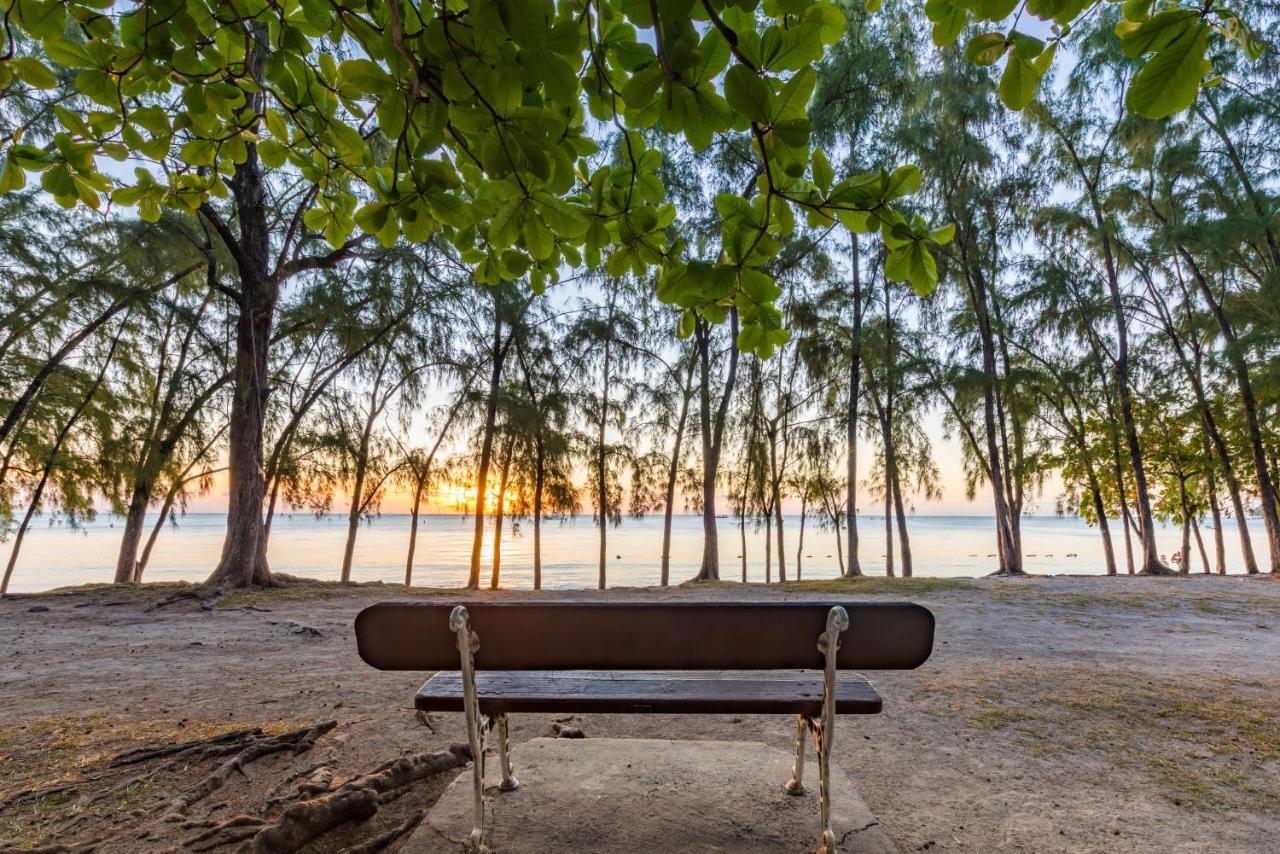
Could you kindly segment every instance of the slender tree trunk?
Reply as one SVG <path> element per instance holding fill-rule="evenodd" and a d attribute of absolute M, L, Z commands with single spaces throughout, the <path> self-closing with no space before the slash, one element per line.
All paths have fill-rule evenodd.
<path fill-rule="evenodd" d="M 611 353 L 610 338 L 606 337 L 603 350 L 604 357 L 602 393 L 597 435 L 596 475 L 598 495 L 599 547 L 598 578 L 598 589 L 602 590 L 606 589 L 607 579 L 607 531 L 610 517 L 608 496 L 606 430 L 610 397 L 610 359 Z M 611 303 L 610 326 L 613 320 Z"/>
<path fill-rule="evenodd" d="M 850 332 L 851 343 L 846 421 L 846 523 L 848 530 L 849 558 L 846 565 L 849 576 L 862 576 L 858 552 L 859 538 L 857 524 L 857 432 L 861 371 L 862 289 L 860 266 L 860 253 L 857 233 L 851 231 L 851 260 L 853 295 L 853 320 Z"/>
<path fill-rule="evenodd" d="M 671 454 L 666 485 L 664 507 L 663 539 L 660 582 L 661 586 L 668 586 L 670 575 L 670 559 L 674 503 L 680 463 L 683 438 L 687 421 L 688 410 L 692 395 L 692 385 L 695 362 L 690 360 L 684 384 L 682 388 L 682 399 Z"/>
<path fill-rule="evenodd" d="M 1186 476 L 1178 474 L 1178 488 L 1181 519 L 1181 531 L 1179 572 L 1184 575 L 1189 573 L 1191 561 L 1190 547 L 1192 516 L 1188 501 L 1186 486 Z"/>
<path fill-rule="evenodd" d="M 993 495 L 997 532 L 997 543 L 1000 562 L 999 575 L 1023 575 L 1021 556 L 1014 538 L 1011 524 L 996 421 L 995 383 L 998 379 L 993 331 L 988 306 L 986 279 L 978 269 L 966 269 L 965 279 L 971 306 L 974 310 L 981 348 L 983 375 L 983 412 L 987 451 L 986 470 Z"/>
<path fill-rule="evenodd" d="M 496 419 L 498 396 L 505 350 L 503 346 L 497 291 L 494 295 L 494 319 L 492 363 L 480 458 L 477 470 L 475 516 L 468 585 L 468 589 L 478 589 L 480 584 L 481 562 L 484 527 L 486 494 L 488 474 L 492 456 L 494 430 Z"/>
<path fill-rule="evenodd" d="M 909 537 L 900 484 L 901 480 L 895 460 L 894 472 L 892 478 L 895 509 L 897 520 L 901 559 L 901 577 L 912 577 L 913 569 Z"/>
<path fill-rule="evenodd" d="M 495 590 L 499 588 L 501 564 L 501 546 L 505 513 L 505 497 L 508 487 L 510 466 L 514 451 L 514 440 L 509 438 L 502 454 L 494 520 L 495 527 L 490 588 Z"/>
<path fill-rule="evenodd" d="M 703 553 L 697 580 L 719 580 L 719 558 L 717 522 L 715 512 L 715 489 L 728 407 L 735 381 L 738 362 L 737 338 L 739 326 L 736 307 L 729 310 L 730 320 L 730 338 L 728 371 L 714 421 L 710 418 L 710 327 L 705 321 L 699 320 L 699 355 L 702 369 L 701 414 L 703 441 Z"/>
<path fill-rule="evenodd" d="M 800 513 L 797 548 L 795 564 L 797 581 L 801 580 L 802 574 L 802 554 L 803 550 L 805 526 L 807 511 L 807 493 L 802 489 L 801 496 L 802 500 Z"/>
<path fill-rule="evenodd" d="M 535 477 L 533 501 L 533 584 L 535 590 L 540 590 L 542 585 L 541 538 L 545 481 L 545 449 L 540 424 L 535 442 Z"/>
<path fill-rule="evenodd" d="M 1113 577 L 1117 575 L 1117 565 L 1103 498 L 1095 469 L 1083 442 L 1080 442 L 1080 449 L 1085 462 L 1089 488 L 1096 518 L 1097 518 L 1104 549 L 1104 556 L 1107 575 Z"/>
<path fill-rule="evenodd" d="M 1192 522 L 1193 528 L 1192 528 L 1202 563 L 1203 573 L 1207 575 L 1212 573 L 1211 572 L 1208 554 L 1204 542 L 1198 519 L 1193 518 Z"/>
<path fill-rule="evenodd" d="M 1221 305 L 1213 293 L 1199 266 L 1189 252 L 1179 246 L 1179 250 L 1192 272 L 1192 276 L 1214 317 L 1224 341 L 1224 348 L 1241 400 L 1245 421 L 1247 438 L 1260 500 L 1260 509 L 1268 542 L 1272 574 L 1280 574 L 1280 525 L 1275 484 L 1270 474 L 1255 394 L 1246 362 L 1234 330 Z M 1237 515 L 1237 522 L 1243 532 L 1244 516 Z"/>
<path fill-rule="evenodd" d="M 94 381 L 75 409 L 61 427 L 47 456 L 37 485 L 30 496 L 27 509 L 13 542 L 3 576 L 0 580 L 0 598 L 6 595 L 26 533 L 35 514 L 39 509 L 45 489 L 67 437 L 97 394 L 113 358 L 124 328 L 123 323 L 113 340 Z"/>
<path fill-rule="evenodd" d="M 1101 238 L 1106 279 L 1110 295 L 1117 336 L 1117 350 L 1114 365 L 1114 374 L 1123 432 L 1134 482 L 1136 504 L 1143 554 L 1141 575 L 1167 575 L 1173 571 L 1160 563 L 1145 468 L 1133 409 L 1128 350 L 1128 325 L 1110 240 L 1105 230 L 1106 226 L 1102 211 L 1095 198 L 1095 219 Z"/>
<path fill-rule="evenodd" d="M 777 530 L 777 542 L 778 576 L 780 582 L 786 582 L 785 552 L 782 508 L 781 479 L 777 457 L 776 429 L 771 426 L 768 432 L 770 465 L 770 485 L 772 497 L 774 520 Z"/>
<path fill-rule="evenodd" d="M 423 494 L 428 483 L 429 471 L 424 468 L 415 478 L 414 491 L 411 506 L 411 524 L 405 564 L 405 587 L 411 586 L 412 576 L 419 522 L 420 508 Z"/>
<path fill-rule="evenodd" d="M 353 563 L 354 550 L 365 500 L 364 491 L 369 459 L 369 447 L 372 433 L 374 416 L 372 410 L 365 424 L 356 461 L 353 487 L 348 516 L 348 526 L 339 581 L 345 583 L 350 581 Z"/>
<path fill-rule="evenodd" d="M 766 584 L 772 583 L 772 526 L 773 519 L 771 508 L 765 508 L 764 518 L 766 538 L 764 547 Z"/>
<path fill-rule="evenodd" d="M 1219 574 L 1226 574 L 1226 564 L 1224 534 L 1222 526 L 1222 517 L 1217 484 L 1211 466 L 1206 473 L 1209 504 L 1212 517 L 1214 531 L 1215 571 Z"/>

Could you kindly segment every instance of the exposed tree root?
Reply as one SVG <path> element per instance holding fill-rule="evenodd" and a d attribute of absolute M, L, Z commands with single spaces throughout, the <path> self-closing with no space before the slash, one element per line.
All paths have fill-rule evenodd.
<path fill-rule="evenodd" d="M 420 811 L 413 814 L 399 825 L 373 838 L 359 844 L 342 849 L 338 854 L 376 854 L 410 833 L 420 824 L 426 815 L 426 811 Z"/>
<path fill-rule="evenodd" d="M 212 608 L 212 604 L 224 595 L 221 587 L 207 588 L 203 586 L 189 590 L 182 590 L 156 602 L 144 609 L 144 613 L 152 613 L 166 606 L 182 601 L 201 600 L 201 606 L 207 609 Z"/>
<path fill-rule="evenodd" d="M 145 745 L 125 751 L 111 758 L 108 762 L 108 767 L 116 767 L 140 763 L 168 756 L 181 755 L 185 756 L 197 752 L 203 755 L 210 755 L 211 751 L 230 752 L 238 749 L 247 741 L 262 735 L 262 729 L 255 727 L 232 731 L 213 737 L 175 744 L 159 744 Z M 220 751 L 223 747 L 230 747 L 230 750 Z"/>
<path fill-rule="evenodd" d="M 175 813 L 184 814 L 189 807 L 225 785 L 233 774 L 242 773 L 245 766 L 263 757 L 290 750 L 296 755 L 309 750 L 318 738 L 336 727 L 336 720 L 323 723 L 275 736 L 257 738 L 244 747 L 231 758 L 217 767 L 201 782 L 174 799 L 171 805 Z"/>
<path fill-rule="evenodd" d="M 271 824 L 263 827 L 238 850 L 244 854 L 286 854 L 297 850 L 310 841 L 347 822 L 367 820 L 377 812 L 381 802 L 392 799 L 414 783 L 424 778 L 465 765 L 471 758 L 469 749 L 463 745 L 455 745 L 446 751 L 411 755 L 388 762 L 370 772 L 352 779 L 333 791 L 316 798 L 293 804 Z"/>

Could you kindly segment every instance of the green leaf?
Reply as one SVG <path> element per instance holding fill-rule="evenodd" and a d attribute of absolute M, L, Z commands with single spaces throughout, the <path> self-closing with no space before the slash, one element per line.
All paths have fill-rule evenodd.
<path fill-rule="evenodd" d="M 52 89 L 57 87 L 57 79 L 50 69 L 39 60 L 33 57 L 18 57 L 9 61 L 14 72 L 19 79 L 36 89 Z"/>
<path fill-rule="evenodd" d="M 1031 62 L 1015 54 L 1009 57 L 999 84 L 999 94 L 1002 101 L 1009 109 L 1020 111 L 1026 108 L 1034 99 L 1037 88 L 1042 75 Z"/>
<path fill-rule="evenodd" d="M 1144 65 L 1131 82 L 1126 97 L 1126 107 L 1147 118 L 1160 119 L 1189 108 L 1197 98 L 1202 80 L 1211 67 L 1205 56 L 1208 43 L 1209 27 L 1201 23 L 1158 52 Z"/>
<path fill-rule="evenodd" d="M 813 152 L 811 164 L 812 177 L 819 190 L 825 195 L 829 192 L 831 184 L 834 178 L 834 172 L 826 155 L 822 150 L 818 149 Z"/>
<path fill-rule="evenodd" d="M 338 67 L 338 85 L 340 89 L 353 89 L 351 96 L 386 94 L 395 88 L 395 80 L 375 62 L 365 59 L 344 60 Z"/>
<path fill-rule="evenodd" d="M 724 95 L 733 109 L 753 122 L 764 124 L 770 122 L 772 94 L 769 83 L 746 67 L 739 64 L 731 67 L 725 76 L 724 87 Z"/>
<path fill-rule="evenodd" d="M 1183 36 L 1193 25 L 1199 14 L 1197 11 L 1188 9 L 1173 9 L 1159 13 L 1135 28 L 1128 22 L 1123 22 L 1116 27 L 1121 39 L 1121 49 L 1128 58 L 1136 58 L 1144 54 L 1161 50 Z"/>
<path fill-rule="evenodd" d="M 1002 57 L 1008 48 L 1008 41 L 1003 33 L 989 32 L 972 37 L 965 47 L 965 56 L 967 60 L 980 66 L 991 66 Z"/>

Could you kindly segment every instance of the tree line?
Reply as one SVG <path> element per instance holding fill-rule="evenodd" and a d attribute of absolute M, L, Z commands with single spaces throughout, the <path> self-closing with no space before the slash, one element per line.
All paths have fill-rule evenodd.
<path fill-rule="evenodd" d="M 765 578 L 800 578 L 806 524 L 835 529 L 843 575 L 873 570 L 859 554 L 859 486 L 867 486 L 884 511 L 887 575 L 913 573 L 907 515 L 941 488 L 924 415 L 938 412 L 963 450 L 967 488 L 991 492 L 1000 574 L 1022 574 L 1021 519 L 1055 472 L 1066 486 L 1057 505 L 1098 527 L 1108 573 L 1225 572 L 1225 517 L 1233 517 L 1246 572 L 1280 572 L 1276 422 L 1280 215 L 1275 173 L 1279 101 L 1275 68 L 1252 58 L 1280 32 L 1274 2 L 1216 26 L 1211 78 L 1201 69 L 1188 96 L 1151 93 L 1151 66 L 1179 39 L 1198 45 L 1213 10 L 1175 20 L 1140 3 L 1094 10 L 1101 22 L 1066 42 L 1070 9 L 1030 11 L 1057 22 L 1049 42 L 1011 31 L 996 46 L 982 22 L 1021 12 L 931 3 L 927 28 L 907 1 L 876 9 L 776 3 L 776 26 L 704 2 L 698 28 L 627 6 L 627 19 L 657 35 L 651 46 L 608 29 L 607 4 L 574 31 L 570 4 L 528 24 L 574 44 L 521 42 L 550 69 L 520 94 L 469 26 L 445 13 L 408 35 L 486 60 L 492 80 L 439 79 L 409 44 L 398 4 L 372 4 L 336 38 L 333 58 L 278 70 L 253 38 L 309 38 L 318 27 L 241 11 L 218 26 L 249 34 L 229 91 L 203 41 L 180 108 L 146 138 L 101 106 L 116 102 L 144 131 L 160 89 L 99 93 L 79 71 L 68 85 L 12 55 L 0 111 L 6 138 L 47 137 L 57 157 L 10 148 L 0 205 L 5 287 L 0 297 L 0 520 L 10 544 L 0 592 L 7 587 L 36 514 L 50 512 L 75 525 L 104 502 L 124 520 L 114 581 L 142 581 L 154 543 L 193 497 L 228 478 L 227 537 L 213 583 L 278 583 L 266 560 L 273 518 L 283 507 L 346 515 L 348 529 L 339 578 L 349 580 L 360 527 L 392 488 L 412 496 L 404 581 L 411 584 L 420 510 L 441 483 L 466 489 L 475 527 L 468 584 L 501 585 L 501 540 L 519 522 L 532 528 L 535 587 L 541 584 L 543 524 L 590 511 L 598 531 L 600 587 L 607 585 L 608 532 L 627 514 L 663 514 L 665 537 L 656 581 L 671 583 L 671 522 L 679 507 L 702 514 L 704 544 L 698 579 L 730 577 L 716 516 L 734 517 L 746 579 L 748 526 L 763 529 Z M 160 162 L 175 148 L 185 164 L 164 188 L 144 169 L 122 190 L 82 161 L 118 136 Z M 588 61 L 573 79 L 593 108 L 553 132 L 544 113 L 565 98 L 556 57 L 577 51 Z M 59 68 L 84 66 L 99 40 L 88 23 L 75 38 L 27 27 Z M 218 105 L 237 129 L 208 154 L 199 144 L 219 135 L 191 117 L 193 96 Z M 391 115 L 409 91 L 391 78 L 409 72 L 414 96 L 451 105 L 443 125 L 409 105 L 408 127 Z M 400 152 L 436 135 L 449 135 L 458 174 Z M 1182 546 L 1169 567 L 1155 548 L 1156 521 L 1179 525 Z M 122 46 L 163 66 L 126 17 L 116 23 Z M 176 4 L 162 37 L 184 46 L 192 4 Z M 338 125 L 357 127 L 371 98 L 382 135 L 349 139 Z M 342 169 L 384 188 L 360 208 Z M 387 195 L 403 168 L 421 195 Z M 562 157 L 583 185 L 571 194 L 555 169 Z M 24 189 L 11 170 L 42 171 L 41 189 Z M 529 206 L 504 205 L 496 175 Z M 506 6 L 491 27 L 516 36 Z M 1023 63 L 1039 82 L 1022 98 Z M 802 508 L 794 532 L 782 503 Z"/>

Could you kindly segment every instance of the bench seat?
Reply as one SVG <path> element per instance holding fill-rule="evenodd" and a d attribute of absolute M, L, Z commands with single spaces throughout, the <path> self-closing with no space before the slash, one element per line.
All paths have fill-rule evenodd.
<path fill-rule="evenodd" d="M 627 671 L 492 671 L 476 672 L 475 676 L 480 713 L 494 715 L 524 712 L 547 713 L 565 712 L 586 713 L 791 714 L 817 717 L 822 712 L 823 672 L 808 670 L 753 672 Z M 414 706 L 421 711 L 464 712 L 462 675 L 457 671 L 436 672 L 417 692 Z M 881 711 L 882 700 L 872 685 L 860 675 L 842 674 L 837 684 L 836 714 L 875 714 Z"/>

